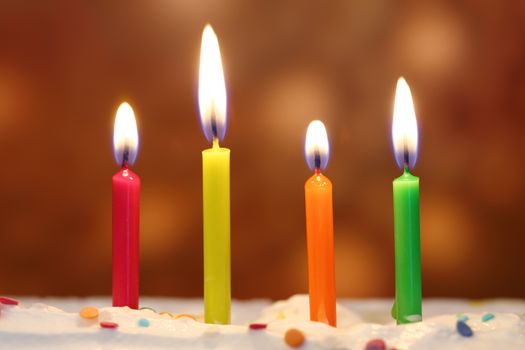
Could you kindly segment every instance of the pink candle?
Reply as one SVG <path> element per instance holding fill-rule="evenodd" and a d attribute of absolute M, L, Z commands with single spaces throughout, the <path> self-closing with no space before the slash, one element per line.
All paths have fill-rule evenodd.
<path fill-rule="evenodd" d="M 121 169 L 112 179 L 112 272 L 113 306 L 127 306 L 134 309 L 138 309 L 139 299 L 139 228 L 140 206 L 140 179 L 129 167 L 135 162 L 138 146 L 138 136 L 134 114 L 130 105 L 124 102 L 120 105 L 115 119 L 114 140 L 114 148 L 115 158 Z"/>

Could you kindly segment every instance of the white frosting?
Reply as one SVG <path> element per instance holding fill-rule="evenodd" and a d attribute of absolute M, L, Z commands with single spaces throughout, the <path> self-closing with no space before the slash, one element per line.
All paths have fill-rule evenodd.
<path fill-rule="evenodd" d="M 89 304 L 86 300 L 69 301 L 57 300 L 57 306 L 62 303 L 69 312 L 40 303 L 30 305 L 25 302 L 18 306 L 1 305 L 0 318 L 0 349 L 81 349 L 234 349 L 290 349 L 283 340 L 285 331 L 293 327 L 305 332 L 306 341 L 300 349 L 364 349 L 367 342 L 375 338 L 383 338 L 388 348 L 407 349 L 460 349 L 493 350 L 498 348 L 508 350 L 525 349 L 525 322 L 519 314 L 525 310 L 525 303 L 521 301 L 498 301 L 472 305 L 465 301 L 456 300 L 452 301 L 437 300 L 424 303 L 425 316 L 422 322 L 398 326 L 387 316 L 392 301 L 355 301 L 343 300 L 337 309 L 338 327 L 334 328 L 324 324 L 308 321 L 308 301 L 305 295 L 293 297 L 286 301 L 280 301 L 271 305 L 266 301 L 244 302 L 234 302 L 232 318 L 235 325 L 210 325 L 185 317 L 173 319 L 168 315 L 162 315 L 150 310 L 132 310 L 128 308 L 101 307 L 98 320 L 91 321 L 82 319 L 77 312 L 80 308 Z M 163 299 L 151 299 L 151 304 L 159 311 L 167 310 L 173 313 L 192 313 L 198 316 L 202 309 L 202 303 L 196 300 L 186 301 Z M 462 311 L 468 318 L 467 324 L 472 328 L 474 335 L 468 338 L 462 336 L 456 331 L 457 313 Z M 268 328 L 264 330 L 249 330 L 247 324 L 251 322 L 268 323 Z M 99 327 L 99 321 L 110 321 L 118 323 L 118 329 L 104 329 Z M 496 316 L 490 321 L 482 322 L 482 317 L 488 310 Z M 137 324 L 142 317 L 150 322 L 149 327 L 141 327 Z M 384 319 L 384 324 L 369 322 L 373 320 Z M 93 305 L 100 306 L 95 298 Z"/>

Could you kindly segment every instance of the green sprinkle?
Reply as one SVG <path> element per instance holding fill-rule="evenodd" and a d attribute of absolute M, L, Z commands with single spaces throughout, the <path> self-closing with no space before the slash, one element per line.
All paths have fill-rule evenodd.
<path fill-rule="evenodd" d="M 142 318 L 138 320 L 138 325 L 139 327 L 143 327 L 145 328 L 150 326 L 150 321 L 148 319 Z"/>
<path fill-rule="evenodd" d="M 492 313 L 487 313 L 482 316 L 482 320 L 483 322 L 487 322 L 491 320 L 495 317 Z"/>

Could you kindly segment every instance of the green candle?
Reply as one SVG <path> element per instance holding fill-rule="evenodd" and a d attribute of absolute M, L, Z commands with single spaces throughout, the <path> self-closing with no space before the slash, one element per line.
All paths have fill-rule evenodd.
<path fill-rule="evenodd" d="M 393 181 L 394 213 L 395 265 L 395 303 L 393 309 L 393 316 L 399 324 L 421 321 L 422 315 L 421 268 L 420 245 L 419 184 L 419 178 L 411 174 L 409 169 L 415 166 L 417 155 L 418 131 L 411 93 L 408 85 L 404 79 L 400 78 L 397 83 L 392 132 L 395 156 L 398 164 L 404 172 L 401 176 Z"/>
<path fill-rule="evenodd" d="M 408 323 L 421 320 L 422 311 L 421 298 L 420 228 L 419 215 L 419 177 L 412 176 L 407 168 L 400 177 L 393 181 L 394 211 L 395 264 L 396 288 L 395 317 L 398 324 L 403 323 Z"/>
<path fill-rule="evenodd" d="M 218 40 L 211 26 L 207 25 L 203 32 L 201 47 L 199 78 L 199 106 L 202 127 L 207 140 L 213 143 L 212 148 L 204 150 L 202 154 L 203 180 L 204 284 L 205 323 L 227 324 L 230 322 L 231 285 L 230 276 L 230 149 L 219 147 L 219 140 L 224 139 L 226 128 L 226 90 Z"/>

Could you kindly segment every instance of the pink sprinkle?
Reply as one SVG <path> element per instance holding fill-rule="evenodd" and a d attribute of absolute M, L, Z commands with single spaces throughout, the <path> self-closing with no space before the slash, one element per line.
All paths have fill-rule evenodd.
<path fill-rule="evenodd" d="M 113 329 L 118 328 L 118 324 L 114 322 L 104 321 L 106 322 L 100 322 L 100 326 L 103 328 L 108 328 Z"/>
<path fill-rule="evenodd" d="M 386 349 L 386 345 L 383 339 L 373 339 L 369 341 L 368 341 L 365 347 L 365 350 L 384 350 Z"/>
<path fill-rule="evenodd" d="M 0 297 L 0 302 L 1 304 L 10 305 L 17 305 L 20 303 L 16 300 L 11 298 L 5 297 Z"/>
<path fill-rule="evenodd" d="M 250 329 L 255 330 L 265 329 L 267 328 L 267 324 L 261 323 L 251 323 L 249 326 Z"/>

